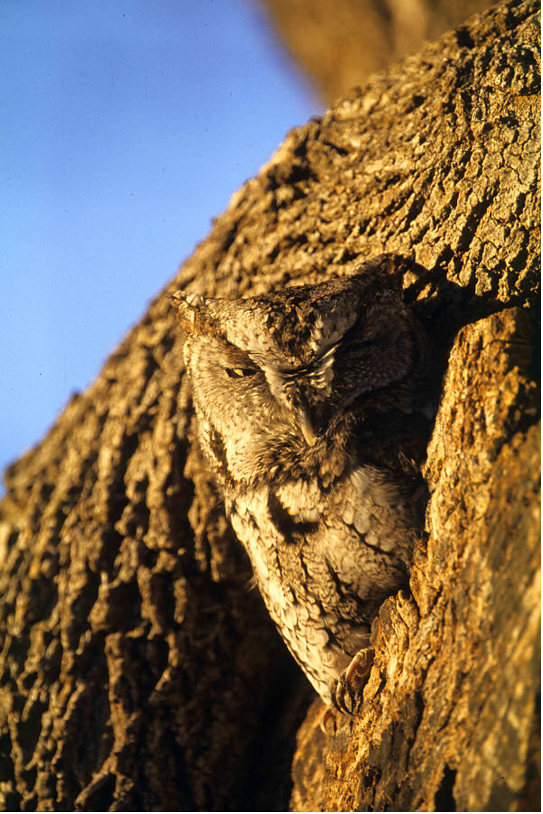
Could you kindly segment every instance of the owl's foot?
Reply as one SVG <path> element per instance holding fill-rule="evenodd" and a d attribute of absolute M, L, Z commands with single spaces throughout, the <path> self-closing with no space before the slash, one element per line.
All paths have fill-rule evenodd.
<path fill-rule="evenodd" d="M 347 667 L 341 674 L 332 692 L 332 701 L 334 705 L 341 713 L 354 714 L 360 701 L 360 693 L 366 682 L 372 667 L 374 659 L 374 650 L 371 646 L 358 651 L 352 659 L 350 663 Z"/>
<path fill-rule="evenodd" d="M 360 703 L 361 697 L 361 691 L 365 685 L 373 664 L 375 651 L 371 646 L 357 652 L 346 669 L 341 674 L 331 691 L 332 699 L 332 705 L 325 710 L 320 721 L 320 729 L 327 735 L 331 737 L 336 734 L 340 726 L 341 714 L 354 715 Z"/>
<path fill-rule="evenodd" d="M 368 678 L 374 659 L 374 650 L 371 646 L 357 652 L 349 664 L 331 688 L 332 705 L 325 710 L 320 719 L 320 727 L 324 734 L 331 737 L 336 735 L 341 726 L 341 719 L 344 714 L 354 715 L 360 703 L 362 690 Z"/>

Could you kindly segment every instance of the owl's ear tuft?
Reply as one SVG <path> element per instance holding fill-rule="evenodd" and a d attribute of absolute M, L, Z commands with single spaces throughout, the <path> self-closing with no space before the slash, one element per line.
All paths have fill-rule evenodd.
<path fill-rule="evenodd" d="M 170 301 L 175 309 L 178 321 L 186 333 L 205 335 L 216 331 L 216 321 L 210 313 L 206 303 L 206 299 L 195 293 L 185 294 L 179 291 L 169 295 Z"/>

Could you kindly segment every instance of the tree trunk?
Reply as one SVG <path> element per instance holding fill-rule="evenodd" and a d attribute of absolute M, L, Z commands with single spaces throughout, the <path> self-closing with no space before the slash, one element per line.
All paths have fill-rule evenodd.
<path fill-rule="evenodd" d="M 209 235 L 106 364 L 99 378 L 84 394 L 75 396 L 42 443 L 7 470 L 7 497 L 0 503 L 1 806 L 14 810 L 286 810 L 290 798 L 294 810 L 539 810 L 535 773 L 538 616 L 537 402 L 531 356 L 538 278 L 538 3 L 527 0 L 497 6 L 373 80 L 320 118 L 291 133 L 269 163 L 235 195 Z M 439 408 L 425 468 L 430 494 L 425 538 L 417 551 L 409 591 L 387 600 L 373 629 L 376 658 L 358 717 L 342 719 L 335 737 L 324 737 L 317 725 L 323 706 L 315 697 L 272 626 L 259 596 L 248 588 L 250 574 L 244 553 L 231 533 L 192 436 L 190 391 L 183 373 L 182 338 L 165 293 L 177 288 L 218 296 L 254 295 L 298 281 L 318 282 L 385 251 L 405 270 L 405 295 L 423 318 L 442 364 L 433 381 Z"/>

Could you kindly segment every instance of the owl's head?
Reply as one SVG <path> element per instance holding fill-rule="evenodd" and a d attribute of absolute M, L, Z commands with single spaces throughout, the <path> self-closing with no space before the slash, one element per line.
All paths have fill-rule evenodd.
<path fill-rule="evenodd" d="M 404 382 L 419 363 L 420 349 L 416 320 L 401 299 L 401 282 L 379 267 L 320 284 L 283 289 L 279 293 L 244 299 L 231 300 L 173 294 L 173 300 L 186 335 L 185 358 L 192 381 L 195 405 L 209 446 L 214 444 L 228 463 L 228 470 L 238 464 L 238 476 L 253 470 L 258 462 L 269 466 L 281 450 L 301 457 L 322 448 L 367 398 Z"/>

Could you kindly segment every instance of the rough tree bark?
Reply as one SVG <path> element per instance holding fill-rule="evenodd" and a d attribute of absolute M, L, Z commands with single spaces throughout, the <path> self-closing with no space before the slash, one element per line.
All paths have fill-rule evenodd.
<path fill-rule="evenodd" d="M 290 803 L 295 810 L 540 810 L 535 795 L 538 591 L 537 411 L 531 358 L 534 307 L 538 290 L 538 4 L 532 0 L 497 6 L 367 84 L 320 118 L 291 133 L 267 166 L 237 193 L 210 233 L 169 286 L 225 297 L 268 291 L 291 282 L 318 281 L 352 268 L 361 260 L 387 251 L 405 267 L 405 297 L 415 303 L 441 355 L 444 379 L 434 381 L 440 404 L 425 469 L 430 491 L 426 535 L 417 552 L 409 591 L 387 601 L 373 629 L 376 657 L 359 716 L 344 720 L 335 738 L 326 738 L 316 726 L 323 707 L 315 698 L 270 623 L 257 593 L 247 589 L 249 573 L 244 554 L 230 532 L 191 436 L 190 392 L 183 374 L 182 339 L 163 291 L 85 393 L 74 397 L 44 440 L 6 472 L 7 495 L 0 505 L 0 698 L 0 805 L 11 810 L 284 810 Z"/>
<path fill-rule="evenodd" d="M 489 7 L 494 0 L 255 0 L 266 7 L 283 43 L 315 84 L 323 99 L 330 105 L 349 92 L 353 87 L 364 83 L 371 73 L 387 68 L 392 62 L 418 51 L 426 40 L 435 38 L 461 24 L 471 15 Z"/>

